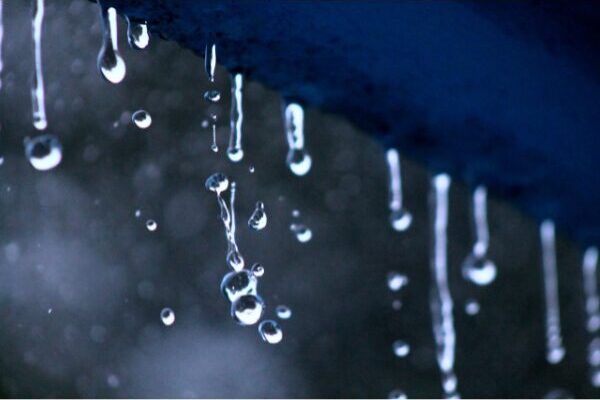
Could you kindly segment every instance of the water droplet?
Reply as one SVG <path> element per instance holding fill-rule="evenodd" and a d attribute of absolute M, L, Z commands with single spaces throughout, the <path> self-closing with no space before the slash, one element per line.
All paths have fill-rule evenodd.
<path fill-rule="evenodd" d="M 296 209 L 295 208 L 292 212 L 292 217 L 297 218 L 300 216 L 300 211 Z"/>
<path fill-rule="evenodd" d="M 295 235 L 298 241 L 302 243 L 306 243 L 312 239 L 312 232 L 309 228 L 302 224 L 296 224 L 294 223 L 290 225 L 290 229 Z"/>
<path fill-rule="evenodd" d="M 210 82 L 214 82 L 216 65 L 217 61 L 216 48 L 216 43 L 211 43 L 206 45 L 205 52 L 205 69 L 207 73 Z"/>
<path fill-rule="evenodd" d="M 147 111 L 143 110 L 138 110 L 133 113 L 131 119 L 132 117 L 132 121 L 138 128 L 143 129 L 149 128 L 152 122 L 152 119 L 150 115 Z"/>
<path fill-rule="evenodd" d="M 410 345 L 407 343 L 401 340 L 397 340 L 392 344 L 394 354 L 398 357 L 402 358 L 408 355 L 410 351 Z"/>
<path fill-rule="evenodd" d="M 399 389 L 395 389 L 391 391 L 388 396 L 388 399 L 398 400 L 402 400 L 407 399 L 405 392 Z"/>
<path fill-rule="evenodd" d="M 251 271 L 254 276 L 258 278 L 258 277 L 262 277 L 264 274 L 264 267 L 259 263 L 254 263 L 252 267 L 251 266 Z"/>
<path fill-rule="evenodd" d="M 392 301 L 392 308 L 397 311 L 399 311 L 402 307 L 402 302 L 400 300 L 396 299 Z"/>
<path fill-rule="evenodd" d="M 103 40 L 103 44 L 97 59 L 97 65 L 99 70 L 104 78 L 111 83 L 115 84 L 119 83 L 124 79 L 126 72 L 126 66 L 124 61 L 118 50 L 117 29 L 117 15 L 116 10 L 112 7 L 105 9 L 100 5 L 102 20 L 104 28 Z"/>
<path fill-rule="evenodd" d="M 231 80 L 232 84 L 231 89 L 231 99 L 232 103 L 231 106 L 230 125 L 231 129 L 230 138 L 227 151 L 228 158 L 233 162 L 238 162 L 242 160 L 244 155 L 244 152 L 242 148 L 242 136 L 243 114 L 242 92 L 243 88 L 243 75 L 238 73 L 233 75 Z"/>
<path fill-rule="evenodd" d="M 241 270 L 243 271 L 231 272 L 224 276 L 221 283 L 221 290 L 225 297 L 231 302 L 232 302 L 245 295 L 252 294 L 256 294 L 257 284 L 257 280 L 254 275 L 245 270 Z"/>
<path fill-rule="evenodd" d="M 209 90 L 204 93 L 204 99 L 209 102 L 214 103 L 216 103 L 220 101 L 221 97 L 221 95 L 220 91 L 216 90 Z"/>
<path fill-rule="evenodd" d="M 399 290 L 408 285 L 409 281 L 408 277 L 406 275 L 393 271 L 388 273 L 387 278 L 387 283 L 390 290 L 395 292 Z"/>
<path fill-rule="evenodd" d="M 140 218 L 141 214 L 141 210 L 137 209 L 136 209 L 134 214 L 136 218 Z"/>
<path fill-rule="evenodd" d="M 147 230 L 152 232 L 156 230 L 158 226 L 155 220 L 151 219 L 148 219 L 146 222 L 146 226 Z"/>
<path fill-rule="evenodd" d="M 412 220 L 412 214 L 403 208 L 402 201 L 403 201 L 402 192 L 401 170 L 400 161 L 400 156 L 397 150 L 392 148 L 386 151 L 386 158 L 389 174 L 389 187 L 390 199 L 389 203 L 390 215 L 390 222 L 393 229 L 399 232 L 405 231 L 411 226 Z"/>
<path fill-rule="evenodd" d="M 222 173 L 215 173 L 208 177 L 205 183 L 205 186 L 208 190 L 219 194 L 224 191 L 229 187 L 229 181 L 226 175 Z"/>
<path fill-rule="evenodd" d="M 472 316 L 478 314 L 480 310 L 480 306 L 478 302 L 474 299 L 470 299 L 465 302 L 465 313 Z"/>
<path fill-rule="evenodd" d="M 43 130 L 47 127 L 47 123 L 45 105 L 45 95 L 42 65 L 41 40 L 42 34 L 42 26 L 44 14 L 44 0 L 33 0 L 33 7 L 32 33 L 34 44 L 35 71 L 33 75 L 31 92 L 32 98 L 32 114 L 34 127 L 39 130 Z"/>
<path fill-rule="evenodd" d="M 255 168 L 252 164 L 250 167 L 249 165 L 249 171 L 250 173 L 254 173 L 255 172 Z"/>
<path fill-rule="evenodd" d="M 280 305 L 276 307 L 276 314 L 278 318 L 285 320 L 291 318 L 292 314 L 292 310 L 288 307 L 284 305 Z"/>
<path fill-rule="evenodd" d="M 287 103 L 284 109 L 284 119 L 286 136 L 289 148 L 286 160 L 289 169 L 297 176 L 304 176 L 310 171 L 312 164 L 312 159 L 306 152 L 304 147 L 305 143 L 304 132 L 304 110 L 298 103 Z"/>
<path fill-rule="evenodd" d="M 149 45 L 150 37 L 147 25 L 145 22 L 136 22 L 127 17 L 126 19 L 128 24 L 127 33 L 129 46 L 133 49 L 141 50 L 146 48 Z"/>
<path fill-rule="evenodd" d="M 52 169 L 59 165 L 62 159 L 62 145 L 56 136 L 49 134 L 44 134 L 31 139 L 25 139 L 25 153 L 28 160 L 35 169 L 40 171 L 44 171 Z"/>
<path fill-rule="evenodd" d="M 265 320 L 258 325 L 258 330 L 262 339 L 266 342 L 270 344 L 276 344 L 282 341 L 283 336 L 283 332 L 281 328 L 277 322 L 272 320 Z"/>
<path fill-rule="evenodd" d="M 263 202 L 257 202 L 254 210 L 251 216 L 248 221 L 248 225 L 255 230 L 261 230 L 265 228 L 267 224 L 267 215 L 265 211 Z"/>
<path fill-rule="evenodd" d="M 161 318 L 162 321 L 165 326 L 171 326 L 175 321 L 175 314 L 171 308 L 166 307 L 162 309 L 160 314 Z"/>
<path fill-rule="evenodd" d="M 477 256 L 473 254 L 469 254 L 463 263 L 462 268 L 463 277 L 480 286 L 490 285 L 496 279 L 497 272 L 495 264 L 490 260 L 484 257 Z"/>
<path fill-rule="evenodd" d="M 390 222 L 394 230 L 401 232 L 405 231 L 411 226 L 412 220 L 412 214 L 404 209 L 399 209 L 401 210 L 393 211 L 390 215 Z"/>
<path fill-rule="evenodd" d="M 258 295 L 249 294 L 240 297 L 232 303 L 231 312 L 232 317 L 238 324 L 246 326 L 256 324 L 262 316 L 265 307 L 264 302 Z"/>
<path fill-rule="evenodd" d="M 244 268 L 245 264 L 245 261 L 243 257 L 237 248 L 237 246 L 227 253 L 226 260 L 229 266 L 236 271 L 240 271 Z"/>

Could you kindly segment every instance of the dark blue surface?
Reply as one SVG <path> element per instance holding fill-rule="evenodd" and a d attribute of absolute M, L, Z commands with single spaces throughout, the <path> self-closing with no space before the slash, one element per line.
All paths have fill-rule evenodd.
<path fill-rule="evenodd" d="M 106 0 L 124 14 L 147 19 L 152 30 L 202 55 L 208 33 L 217 35 L 219 62 L 306 104 L 345 115 L 357 125 L 380 138 L 386 146 L 396 145 L 407 155 L 425 162 L 432 171 L 445 171 L 470 183 L 485 183 L 492 192 L 514 202 L 537 219 L 550 218 L 584 244 L 600 244 L 600 142 L 597 132 L 600 120 L 600 38 L 600 2 L 531 2 L 369 1 L 282 1 Z"/>

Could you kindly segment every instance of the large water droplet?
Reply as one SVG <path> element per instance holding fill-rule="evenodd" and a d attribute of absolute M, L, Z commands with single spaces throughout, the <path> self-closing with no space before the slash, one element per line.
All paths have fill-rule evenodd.
<path fill-rule="evenodd" d="M 35 169 L 40 171 L 44 171 L 52 169 L 59 165 L 62 159 L 62 145 L 56 136 L 49 134 L 45 134 L 25 141 L 25 153 L 28 160 Z"/>
<path fill-rule="evenodd" d="M 175 321 L 175 314 L 171 308 L 166 307 L 162 309 L 160 314 L 161 318 L 162 321 L 165 326 L 171 326 Z"/>
<path fill-rule="evenodd" d="M 220 91 L 216 90 L 209 90 L 204 93 L 204 99 L 209 102 L 214 103 L 216 103 L 220 101 L 221 97 L 221 95 Z"/>
<path fill-rule="evenodd" d="M 145 49 L 148 45 L 150 40 L 150 36 L 148 30 L 147 24 L 144 22 L 136 22 L 127 17 L 127 22 L 128 26 L 127 33 L 129 46 L 134 49 L 140 50 Z"/>
<path fill-rule="evenodd" d="M 267 224 L 267 215 L 265 211 L 263 202 L 260 201 L 256 203 L 256 207 L 248 221 L 248 225 L 255 230 L 261 230 L 265 228 Z"/>
<path fill-rule="evenodd" d="M 302 243 L 306 243 L 312 239 L 312 232 L 309 228 L 302 224 L 296 224 L 294 223 L 290 225 L 290 229 L 295 235 L 298 241 Z"/>
<path fill-rule="evenodd" d="M 232 303 L 231 312 L 232 317 L 238 324 L 246 326 L 256 324 L 262 316 L 265 305 L 263 300 L 258 295 L 248 294 L 240 297 Z"/>
<path fill-rule="evenodd" d="M 280 305 L 276 307 L 276 314 L 278 318 L 286 320 L 292 317 L 292 310 L 288 307 L 284 305 Z"/>
<path fill-rule="evenodd" d="M 229 185 L 229 181 L 226 175 L 222 173 L 215 173 L 208 177 L 205 183 L 205 186 L 208 190 L 219 194 L 227 189 Z"/>
<path fill-rule="evenodd" d="M 484 286 L 490 284 L 495 280 L 497 272 L 495 264 L 490 260 L 485 257 L 480 257 L 473 254 L 470 254 L 465 260 L 462 266 L 463 277 L 480 286 Z"/>
<path fill-rule="evenodd" d="M 258 330 L 262 339 L 266 342 L 270 344 L 276 344 L 282 341 L 283 336 L 283 332 L 281 328 L 277 322 L 272 320 L 265 320 L 259 324 Z"/>
<path fill-rule="evenodd" d="M 100 6 L 104 27 L 103 45 L 98 55 L 97 61 L 97 65 L 103 77 L 108 81 L 114 84 L 120 83 L 124 79 L 126 72 L 126 66 L 124 61 L 118 50 L 116 10 L 111 7 L 106 10 Z"/>
<path fill-rule="evenodd" d="M 230 272 L 223 277 L 221 284 L 221 290 L 225 297 L 231 302 L 236 300 L 245 295 L 252 294 L 256 294 L 257 285 L 257 281 L 256 277 L 247 271 L 243 270 L 236 272 Z"/>
<path fill-rule="evenodd" d="M 149 128 L 152 122 L 152 119 L 150 115 L 147 111 L 143 110 L 136 110 L 132 115 L 132 121 L 138 128 L 143 129 Z"/>
<path fill-rule="evenodd" d="M 401 340 L 397 340 L 392 344 L 394 354 L 398 357 L 402 358 L 408 355 L 410 351 L 410 345 L 407 343 Z"/>
<path fill-rule="evenodd" d="M 407 276 L 398 272 L 393 271 L 388 273 L 387 278 L 387 282 L 389 289 L 395 292 L 399 290 L 408 285 L 409 280 Z"/>
<path fill-rule="evenodd" d="M 412 214 L 404 209 L 399 209 L 401 210 L 393 211 L 390 215 L 390 222 L 394 230 L 401 232 L 405 231 L 411 226 L 412 220 Z"/>

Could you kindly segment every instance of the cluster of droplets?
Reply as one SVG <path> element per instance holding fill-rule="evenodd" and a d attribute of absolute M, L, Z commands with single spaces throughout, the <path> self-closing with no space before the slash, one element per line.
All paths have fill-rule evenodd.
<path fill-rule="evenodd" d="M 397 294 L 401 292 L 409 283 L 409 278 L 405 275 L 396 271 L 390 271 L 387 275 L 387 284 L 388 288 L 392 293 Z M 392 350 L 394 355 L 399 358 L 406 358 L 410 352 L 410 345 L 406 341 L 398 339 L 392 343 Z M 405 399 L 406 397 L 405 392 L 399 389 L 394 389 L 389 393 L 388 398 L 393 399 Z M 402 304 L 400 299 L 394 299 L 392 303 L 392 308 L 395 310 L 400 310 Z"/>

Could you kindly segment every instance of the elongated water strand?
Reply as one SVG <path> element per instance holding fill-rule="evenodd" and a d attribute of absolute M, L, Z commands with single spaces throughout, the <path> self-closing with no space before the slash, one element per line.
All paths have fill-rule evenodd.
<path fill-rule="evenodd" d="M 403 208 L 402 185 L 401 176 L 400 157 L 398 151 L 392 148 L 386 151 L 386 157 L 389 173 L 389 185 L 390 199 L 389 203 L 390 215 L 390 222 L 393 229 L 400 232 L 408 229 L 412 222 L 412 214 Z"/>
<path fill-rule="evenodd" d="M 542 260 L 546 314 L 546 345 L 547 349 L 546 358 L 549 363 L 556 364 L 562 360 L 565 354 L 565 350 L 562 341 L 558 287 L 555 242 L 555 230 L 554 223 L 549 220 L 544 220 L 540 226 L 540 232 L 542 251 Z"/>
<path fill-rule="evenodd" d="M 210 82 L 214 82 L 215 77 L 215 73 L 217 61 L 216 48 L 216 43 L 207 43 L 205 50 L 205 68 L 208 78 Z"/>
<path fill-rule="evenodd" d="M 105 8 L 99 3 L 103 27 L 103 43 L 97 59 L 97 66 L 102 76 L 111 83 L 115 84 L 119 83 L 124 79 L 126 72 L 126 66 L 124 61 L 118 50 L 117 29 L 117 14 L 115 8 Z"/>
<path fill-rule="evenodd" d="M 41 41 L 42 37 L 42 28 L 44 13 L 44 0 L 32 0 L 33 15 L 32 24 L 32 32 L 34 52 L 35 71 L 33 75 L 31 92 L 32 96 L 32 115 L 34 127 L 39 130 L 43 130 L 47 127 L 47 123 L 45 105 L 45 95 L 43 75 L 42 64 Z"/>
<path fill-rule="evenodd" d="M 288 167 L 292 173 L 298 176 L 304 176 L 310 171 L 312 164 L 312 159 L 305 149 L 304 126 L 304 111 L 301 105 L 294 103 L 287 103 L 284 109 L 284 118 L 286 137 L 289 149 L 286 160 Z"/>
<path fill-rule="evenodd" d="M 2 53 L 3 41 L 4 32 L 3 23 L 3 0 L 0 0 L 0 90 L 2 87 L 2 83 L 3 61 L 3 57 Z"/>
<path fill-rule="evenodd" d="M 590 382 L 595 387 L 600 387 L 600 299 L 598 295 L 598 278 L 597 274 L 598 254 L 598 249 L 595 247 L 591 247 L 586 250 L 584 254 L 582 267 L 583 271 L 583 282 L 585 298 L 585 307 L 587 316 L 586 329 L 593 335 L 588 345 L 587 354 L 587 359 L 590 370 Z"/>
<path fill-rule="evenodd" d="M 430 264 L 432 276 L 430 295 L 430 306 L 432 315 L 433 331 L 436 347 L 436 356 L 442 379 L 442 386 L 444 393 L 447 398 L 459 396 L 457 389 L 457 379 L 454 371 L 456 336 L 453 317 L 453 302 L 448 284 L 447 259 L 448 196 L 451 180 L 447 174 L 440 174 L 433 177 L 431 199 L 432 225 L 432 245 L 430 257 Z"/>
<path fill-rule="evenodd" d="M 133 20 L 126 16 L 127 24 L 127 34 L 129 46 L 134 49 L 139 50 L 145 49 L 149 45 L 150 37 L 148 30 L 147 24 L 144 22 L 137 22 Z"/>
<path fill-rule="evenodd" d="M 234 162 L 242 161 L 244 154 L 242 147 L 242 134 L 243 112 L 242 98 L 243 82 L 243 75 L 238 73 L 233 75 L 231 80 L 232 84 L 231 91 L 232 96 L 230 125 L 231 129 L 230 138 L 227 153 L 229 159 Z"/>

